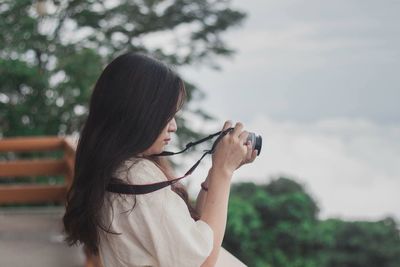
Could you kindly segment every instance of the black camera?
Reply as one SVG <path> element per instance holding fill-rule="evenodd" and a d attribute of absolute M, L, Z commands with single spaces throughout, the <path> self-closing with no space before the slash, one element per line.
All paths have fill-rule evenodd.
<path fill-rule="evenodd" d="M 257 149 L 257 157 L 260 154 L 262 146 L 262 137 L 259 135 L 254 134 L 256 133 L 250 132 L 249 132 L 248 136 L 247 141 L 251 141 L 252 145 L 252 150 Z"/>
<path fill-rule="evenodd" d="M 262 138 L 260 135 L 256 135 L 256 134 L 252 132 L 248 132 L 248 136 L 246 142 L 249 141 L 251 141 L 252 145 L 252 150 L 257 149 L 257 156 L 260 155 L 261 150 L 262 146 Z M 218 133 L 216 134 L 222 133 L 214 143 L 212 150 L 213 152 L 214 150 L 216 145 L 220 140 L 225 135 L 230 132 L 234 130 L 234 128 L 232 127 Z"/>

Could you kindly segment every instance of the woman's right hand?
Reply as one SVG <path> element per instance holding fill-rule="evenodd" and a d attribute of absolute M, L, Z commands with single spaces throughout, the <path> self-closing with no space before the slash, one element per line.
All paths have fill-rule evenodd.
<path fill-rule="evenodd" d="M 235 125 L 234 129 L 224 136 L 218 143 L 212 156 L 212 167 L 217 168 L 229 173 L 230 177 L 233 173 L 241 164 L 246 158 L 249 149 L 252 149 L 251 145 L 245 144 L 248 136 L 248 132 L 243 130 L 243 124 L 239 122 Z M 232 122 L 226 121 L 224 125 L 223 130 L 225 130 L 232 127 Z"/>

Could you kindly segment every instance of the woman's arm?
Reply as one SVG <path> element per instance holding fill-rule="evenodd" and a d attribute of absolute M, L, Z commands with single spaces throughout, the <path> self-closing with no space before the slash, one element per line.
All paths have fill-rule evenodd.
<path fill-rule="evenodd" d="M 210 181 L 209 184 L 209 189 L 203 205 L 202 213 L 200 219 L 207 223 L 212 229 L 214 234 L 213 249 L 210 255 L 200 267 L 213 267 L 218 259 L 219 252 L 223 239 L 225 231 L 227 219 L 227 213 L 229 196 L 232 173 L 219 169 L 211 168 L 209 172 Z"/>
<path fill-rule="evenodd" d="M 200 217 L 202 215 L 202 211 L 207 197 L 207 191 L 201 189 L 198 194 L 196 201 L 196 210 Z M 208 173 L 207 177 L 204 182 L 204 184 L 208 189 L 209 185 L 210 176 L 211 168 Z"/>
<path fill-rule="evenodd" d="M 197 198 L 196 199 L 196 204 L 195 208 L 199 216 L 201 216 L 204 205 L 207 195 L 207 191 L 201 189 L 198 194 Z M 257 150 L 251 151 L 253 150 L 249 149 L 245 160 L 241 162 L 241 164 L 237 167 L 239 168 L 245 164 L 253 162 L 257 155 L 258 151 Z M 211 169 L 210 169 L 206 178 L 204 182 L 205 187 L 208 188 L 209 186 L 210 177 L 210 173 Z"/>
<path fill-rule="evenodd" d="M 242 130 L 243 126 L 241 123 L 237 123 L 233 131 L 226 135 L 219 141 L 213 154 L 212 155 L 212 166 L 209 172 L 208 180 L 208 191 L 202 209 L 200 219 L 208 224 L 213 231 L 213 248 L 210 254 L 201 266 L 202 267 L 214 267 L 216 263 L 225 232 L 231 179 L 234 171 L 238 168 L 243 161 L 251 148 L 250 146 L 244 146 L 248 133 Z M 229 121 L 224 124 L 223 130 L 227 129 L 232 125 Z"/>

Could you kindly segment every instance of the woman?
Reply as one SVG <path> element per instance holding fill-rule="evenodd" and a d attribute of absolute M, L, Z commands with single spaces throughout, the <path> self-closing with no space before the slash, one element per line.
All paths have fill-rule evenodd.
<path fill-rule="evenodd" d="M 167 187 L 148 194 L 138 195 L 117 194 L 105 191 L 109 183 L 148 184 L 164 181 L 171 178 L 166 169 L 161 166 L 159 157 L 153 155 L 160 154 L 177 128 L 174 116 L 183 104 L 185 95 L 184 84 L 179 76 L 161 62 L 144 55 L 129 53 L 118 57 L 106 67 L 95 85 L 90 102 L 89 114 L 80 136 L 76 156 L 74 180 L 67 198 L 66 212 L 63 219 L 67 240 L 70 245 L 81 243 L 92 253 L 101 256 L 104 266 L 183 266 L 215 266 L 225 231 L 230 183 L 233 172 L 242 165 L 255 159 L 257 151 L 252 151 L 250 143 L 245 144 L 248 132 L 244 131 L 242 123 L 237 123 L 233 130 L 221 139 L 212 156 L 212 166 L 199 194 L 195 211 L 188 203 L 184 188 L 177 186 Z M 222 129 L 227 129 L 233 125 L 228 120 Z"/>

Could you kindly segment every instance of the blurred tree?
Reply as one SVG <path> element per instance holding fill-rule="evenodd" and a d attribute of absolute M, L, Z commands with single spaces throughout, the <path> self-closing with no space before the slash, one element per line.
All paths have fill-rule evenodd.
<path fill-rule="evenodd" d="M 223 246 L 249 266 L 264 267 L 362 267 L 392 267 L 397 266 L 400 261 L 400 238 L 398 226 L 394 220 L 389 218 L 378 222 L 347 222 L 335 219 L 319 221 L 317 217 L 318 208 L 315 202 L 300 184 L 286 178 L 280 178 L 263 185 L 256 185 L 252 183 L 241 183 L 232 185 L 228 214 L 228 222 Z"/>
<path fill-rule="evenodd" d="M 315 202 L 305 191 L 301 185 L 287 178 L 279 178 L 266 185 L 256 185 L 252 183 L 236 184 L 232 186 L 228 218 L 227 232 L 224 241 L 224 246 L 235 255 L 250 266 L 306 266 L 298 263 L 308 262 L 307 266 L 316 266 L 313 255 L 315 251 L 313 228 L 317 221 L 318 208 Z"/>
<path fill-rule="evenodd" d="M 193 1 L 177 0 L 166 1 L 156 0 L 23 0 L 2 0 L 0 5 L 0 74 L 2 78 L 0 82 L 0 136 L 69 134 L 79 130 L 86 115 L 90 90 L 105 64 L 118 54 L 128 51 L 138 51 L 151 54 L 168 63 L 177 66 L 192 64 L 202 64 L 217 68 L 215 59 L 219 56 L 230 56 L 233 52 L 220 37 L 227 29 L 240 23 L 244 17 L 243 13 L 230 8 L 230 1 L 218 0 L 197 0 Z M 199 133 L 193 132 L 184 116 L 179 116 L 181 142 L 190 137 L 198 137 Z M 191 84 L 187 82 L 188 102 L 202 97 L 201 91 Z M 186 104 L 185 111 L 203 119 L 212 118 L 205 112 Z"/>
<path fill-rule="evenodd" d="M 319 236 L 325 238 L 321 243 L 324 247 L 321 264 L 327 267 L 345 266 L 358 267 L 373 267 L 377 266 L 388 267 L 392 267 L 399 266 L 400 260 L 400 234 L 398 226 L 392 218 L 387 218 L 383 220 L 375 222 L 365 222 L 361 221 L 347 222 L 335 219 L 331 219 L 321 222 L 318 227 L 316 232 L 320 234 Z"/>

